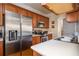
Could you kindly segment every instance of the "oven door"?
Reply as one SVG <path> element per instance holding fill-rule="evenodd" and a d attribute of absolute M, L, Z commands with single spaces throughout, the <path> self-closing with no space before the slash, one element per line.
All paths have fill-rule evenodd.
<path fill-rule="evenodd" d="M 48 36 L 43 36 L 42 38 L 42 42 L 48 41 Z"/>

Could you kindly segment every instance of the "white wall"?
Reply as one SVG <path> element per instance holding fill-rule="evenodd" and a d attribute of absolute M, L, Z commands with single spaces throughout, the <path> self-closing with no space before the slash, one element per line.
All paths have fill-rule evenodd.
<path fill-rule="evenodd" d="M 54 36 L 54 38 L 62 36 L 61 35 L 61 33 L 63 25 L 63 19 L 65 18 L 65 14 L 56 15 L 52 13 L 50 13 L 49 15 L 48 13 L 49 20 L 50 18 L 49 26 L 49 30 L 48 30 L 50 34 L 51 32 Z M 55 24 L 55 28 L 53 28 L 51 27 L 52 23 L 52 21 L 56 21 L 55 22 L 54 26 Z"/>
<path fill-rule="evenodd" d="M 62 15 L 59 15 L 57 20 L 58 24 L 58 37 L 61 37 L 61 33 L 63 29 L 63 20 L 65 20 L 64 17 L 65 19 L 65 14 L 60 14 Z"/>
<path fill-rule="evenodd" d="M 57 18 L 58 20 L 58 15 L 56 15 L 52 13 L 50 13 L 49 15 L 48 13 L 49 21 L 49 31 L 48 29 L 49 33 L 52 33 L 55 39 L 57 37 L 58 31 L 58 24 L 57 26 L 58 23 Z M 54 26 L 55 24 L 55 28 L 53 28 L 51 27 L 52 23 L 52 21 L 56 21 L 55 22 Z"/>

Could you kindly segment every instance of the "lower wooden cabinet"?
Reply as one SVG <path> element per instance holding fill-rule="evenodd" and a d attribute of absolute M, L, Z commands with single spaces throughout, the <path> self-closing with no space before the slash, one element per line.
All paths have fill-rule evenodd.
<path fill-rule="evenodd" d="M 33 56 L 42 56 L 40 54 L 34 51 L 33 52 Z"/>
<path fill-rule="evenodd" d="M 3 56 L 3 43 L 4 42 L 0 41 L 0 56 Z"/>
<path fill-rule="evenodd" d="M 34 45 L 40 43 L 41 43 L 41 37 L 39 36 L 36 36 L 32 37 L 32 45 Z"/>
<path fill-rule="evenodd" d="M 52 34 L 48 34 L 48 38 L 50 41 L 53 37 L 52 36 Z"/>

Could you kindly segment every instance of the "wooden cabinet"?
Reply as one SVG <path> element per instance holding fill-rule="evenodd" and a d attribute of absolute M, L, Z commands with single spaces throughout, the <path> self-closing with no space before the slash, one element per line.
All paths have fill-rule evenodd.
<path fill-rule="evenodd" d="M 29 17 L 33 17 L 33 13 L 30 11 L 27 12 Z"/>
<path fill-rule="evenodd" d="M 3 15 L 4 14 L 0 13 L 0 26 L 4 25 L 3 24 Z"/>
<path fill-rule="evenodd" d="M 49 28 L 49 19 L 47 18 L 45 18 L 45 28 Z"/>
<path fill-rule="evenodd" d="M 67 14 L 67 16 L 66 20 L 69 22 L 77 22 L 78 20 L 78 12 L 75 12 Z"/>
<path fill-rule="evenodd" d="M 5 9 L 13 12 L 18 13 L 17 6 L 7 3 L 5 5 Z"/>
<path fill-rule="evenodd" d="M 0 26 L 4 25 L 3 24 L 3 14 L 2 9 L 3 11 L 2 7 L 2 3 L 0 3 Z"/>
<path fill-rule="evenodd" d="M 39 21 L 43 20 L 41 15 L 37 15 L 37 20 Z"/>
<path fill-rule="evenodd" d="M 28 16 L 28 11 L 22 8 L 17 7 L 18 14 L 20 14 L 24 16 Z"/>
<path fill-rule="evenodd" d="M 33 23 L 33 28 L 36 28 L 38 23 L 39 22 L 43 22 L 44 24 L 44 28 L 49 28 L 49 18 L 36 14 L 33 14 L 33 20 L 32 25 Z"/>
<path fill-rule="evenodd" d="M 3 43 L 4 42 L 0 41 L 0 56 L 3 56 Z"/>
<path fill-rule="evenodd" d="M 2 3 L 0 3 L 0 13 L 2 13 Z"/>
<path fill-rule="evenodd" d="M 33 56 L 42 56 L 40 54 L 35 51 L 33 51 Z"/>
<path fill-rule="evenodd" d="M 38 19 L 37 17 L 38 21 L 40 21 L 44 22 L 44 26 L 45 24 L 44 28 L 49 28 L 49 18 L 39 15 L 38 14 Z"/>
<path fill-rule="evenodd" d="M 37 14 L 33 14 L 32 23 L 32 28 L 36 28 L 37 26 L 37 20 L 38 22 L 37 18 Z"/>
<path fill-rule="evenodd" d="M 78 12 L 78 22 L 79 20 L 79 10 Z"/>
<path fill-rule="evenodd" d="M 36 36 L 32 37 L 32 44 L 34 45 L 40 43 L 41 43 L 41 37 L 39 36 Z"/>
<path fill-rule="evenodd" d="M 48 34 L 48 38 L 49 40 L 53 38 L 52 35 L 53 34 Z"/>

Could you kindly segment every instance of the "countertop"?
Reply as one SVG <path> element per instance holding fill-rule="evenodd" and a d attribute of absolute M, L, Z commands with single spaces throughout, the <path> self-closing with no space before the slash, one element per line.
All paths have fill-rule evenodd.
<path fill-rule="evenodd" d="M 35 34 L 37 35 L 33 34 L 32 37 L 38 36 L 42 36 L 40 35 L 39 35 Z"/>
<path fill-rule="evenodd" d="M 55 40 L 51 39 L 53 40 L 49 40 L 45 42 L 41 43 L 31 46 L 31 50 L 32 49 L 38 53 L 44 56 L 79 56 L 79 44 L 71 43 L 61 41 Z"/>
<path fill-rule="evenodd" d="M 42 36 L 43 35 L 33 34 L 32 37 L 38 36 Z M 53 33 L 49 33 L 47 35 L 51 34 Z"/>

